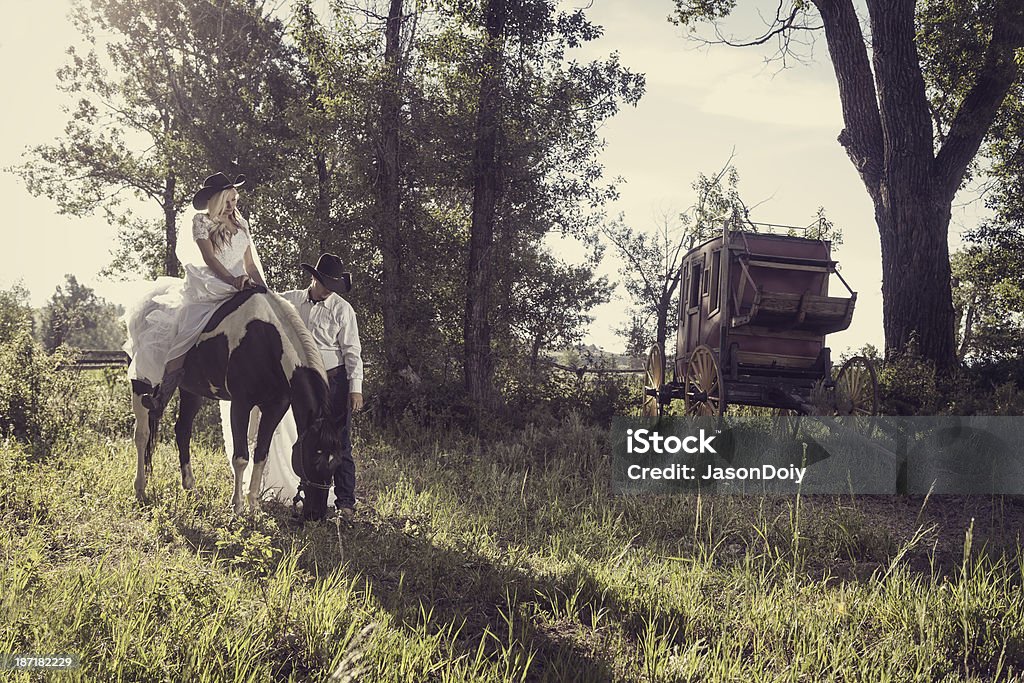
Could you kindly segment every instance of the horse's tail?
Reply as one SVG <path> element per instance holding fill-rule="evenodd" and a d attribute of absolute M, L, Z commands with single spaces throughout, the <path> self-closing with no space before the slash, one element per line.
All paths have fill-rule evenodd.
<path fill-rule="evenodd" d="M 147 411 L 148 428 L 149 426 L 148 436 L 145 448 L 145 466 L 148 474 L 152 472 L 152 467 L 153 453 L 155 449 L 157 434 L 161 413 L 155 410 Z"/>

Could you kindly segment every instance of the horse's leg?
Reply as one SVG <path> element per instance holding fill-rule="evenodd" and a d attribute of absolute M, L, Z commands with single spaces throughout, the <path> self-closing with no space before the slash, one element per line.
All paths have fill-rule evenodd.
<path fill-rule="evenodd" d="M 202 404 L 202 398 L 198 395 L 182 389 L 179 392 L 179 411 L 177 420 L 175 424 L 175 437 L 178 450 L 183 489 L 190 490 L 194 488 L 195 482 L 190 460 L 190 442 L 194 419 Z"/>
<path fill-rule="evenodd" d="M 234 476 L 234 484 L 232 500 L 232 504 L 236 514 L 241 514 L 244 509 L 244 502 L 242 490 L 244 473 L 249 461 L 248 444 L 247 436 L 252 405 L 238 400 L 231 400 L 231 425 L 233 446 L 232 465 Z"/>
<path fill-rule="evenodd" d="M 289 403 L 288 398 L 283 398 L 273 403 L 268 402 L 260 405 L 260 416 L 253 462 L 253 469 L 248 497 L 249 507 L 258 508 L 262 491 L 263 474 L 273 435 L 275 430 L 288 409 Z"/>
<path fill-rule="evenodd" d="M 141 396 L 133 391 L 132 398 L 132 406 L 135 417 L 134 441 L 137 449 L 137 471 L 134 486 L 137 499 L 142 502 L 144 498 L 148 471 L 151 466 L 151 450 L 154 439 L 150 429 L 149 411 L 141 404 Z"/>

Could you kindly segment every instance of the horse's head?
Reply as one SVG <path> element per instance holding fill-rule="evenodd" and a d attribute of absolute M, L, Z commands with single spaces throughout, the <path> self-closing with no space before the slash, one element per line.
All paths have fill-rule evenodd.
<path fill-rule="evenodd" d="M 332 487 L 334 472 L 340 464 L 341 460 L 343 418 L 337 418 L 326 415 L 322 415 L 313 421 L 299 437 L 292 451 L 292 468 L 300 478 L 304 493 L 303 520 L 320 520 L 326 516 L 328 493 Z"/>

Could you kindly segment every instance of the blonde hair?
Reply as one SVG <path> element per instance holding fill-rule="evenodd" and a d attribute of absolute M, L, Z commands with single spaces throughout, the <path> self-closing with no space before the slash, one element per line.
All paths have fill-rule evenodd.
<path fill-rule="evenodd" d="M 245 230 L 245 222 L 236 205 L 234 211 L 229 216 L 222 216 L 226 202 L 228 192 L 238 192 L 233 188 L 228 188 L 213 195 L 207 203 L 207 214 L 213 225 L 209 233 L 209 238 L 214 247 L 215 251 L 220 252 L 227 245 L 231 243 L 229 220 L 237 229 Z"/>

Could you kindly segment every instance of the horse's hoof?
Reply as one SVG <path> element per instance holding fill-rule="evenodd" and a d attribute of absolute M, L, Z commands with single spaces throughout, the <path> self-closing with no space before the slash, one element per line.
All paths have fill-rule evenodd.
<path fill-rule="evenodd" d="M 135 494 L 138 502 L 141 503 L 145 502 L 145 487 L 146 483 L 143 479 L 143 481 L 136 480 L 135 485 L 134 483 Z"/>
<path fill-rule="evenodd" d="M 260 501 L 259 497 L 251 494 L 246 495 L 247 502 L 250 508 L 254 511 L 259 511 L 261 508 Z"/>
<path fill-rule="evenodd" d="M 244 511 L 244 501 L 241 499 L 237 499 L 232 502 L 234 513 L 237 515 L 241 515 Z"/>

